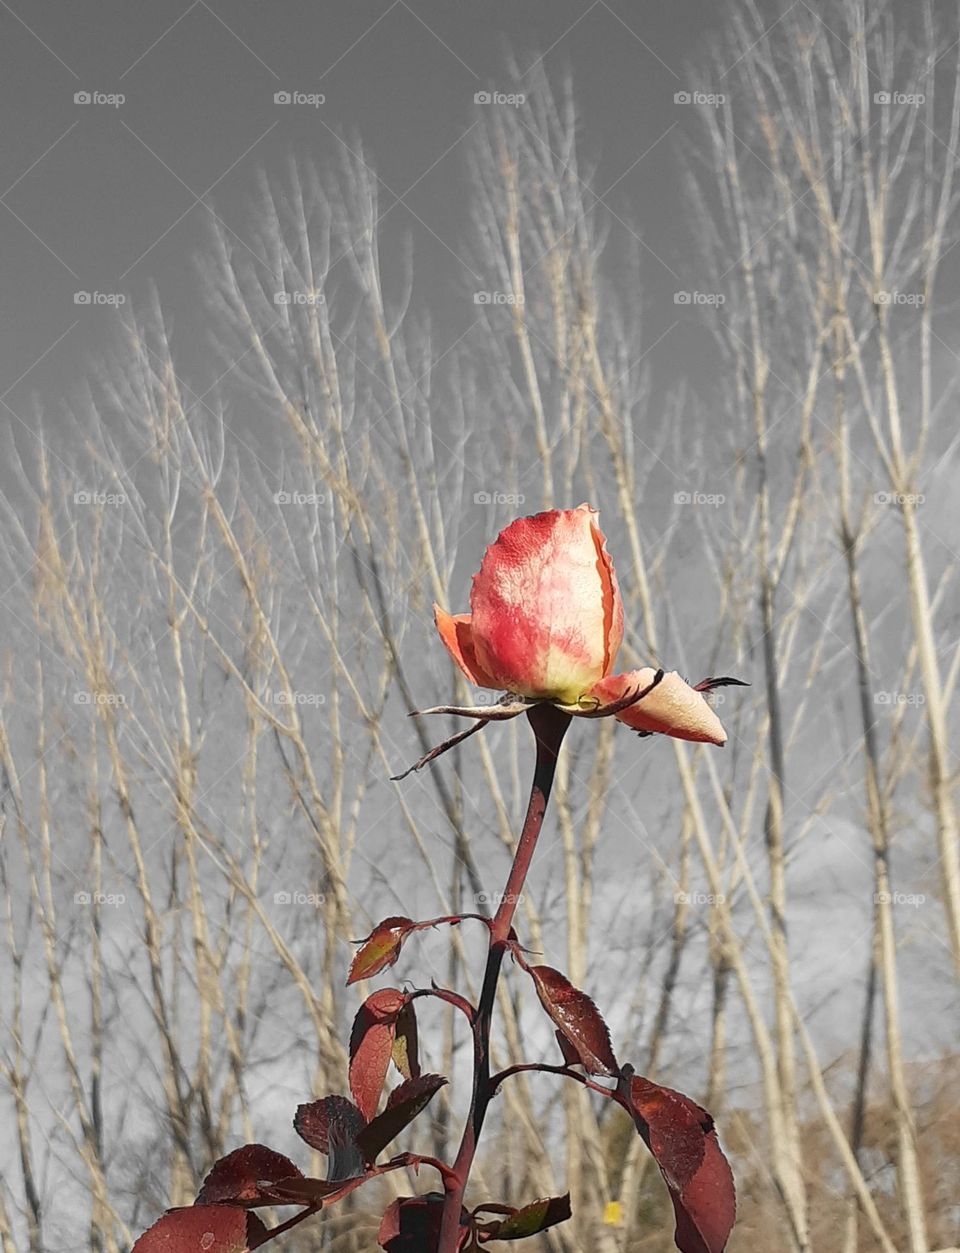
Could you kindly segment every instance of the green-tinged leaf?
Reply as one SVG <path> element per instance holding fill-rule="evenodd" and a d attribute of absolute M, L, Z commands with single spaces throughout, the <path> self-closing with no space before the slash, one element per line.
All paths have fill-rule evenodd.
<path fill-rule="evenodd" d="M 569 1219 L 571 1215 L 570 1196 L 566 1195 L 559 1197 L 539 1199 L 518 1210 L 501 1222 L 485 1228 L 484 1240 L 518 1240 L 533 1236 Z"/>
<path fill-rule="evenodd" d="M 418 1032 L 415 1008 L 412 1001 L 407 1001 L 397 1017 L 392 1052 L 392 1060 L 397 1069 L 405 1079 L 415 1079 L 421 1075 L 418 1052 Z"/>
<path fill-rule="evenodd" d="M 398 958 L 405 938 L 415 927 L 413 920 L 402 916 L 394 916 L 383 920 L 366 939 L 360 942 L 362 946 L 354 957 L 347 981 L 348 986 L 362 979 L 369 978 L 394 964 Z"/>

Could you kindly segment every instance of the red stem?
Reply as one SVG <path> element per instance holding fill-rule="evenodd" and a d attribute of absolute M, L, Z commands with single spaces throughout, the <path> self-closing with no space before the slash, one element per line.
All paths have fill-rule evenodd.
<path fill-rule="evenodd" d="M 488 1105 L 495 1090 L 490 1078 L 490 1032 L 499 976 L 504 954 L 507 948 L 513 920 L 540 833 L 555 774 L 557 758 L 572 717 L 548 703 L 531 708 L 527 714 L 536 738 L 536 763 L 527 811 L 514 859 L 500 905 L 490 925 L 490 938 L 483 984 L 473 1029 L 474 1043 L 474 1080 L 471 1106 L 458 1153 L 450 1176 L 445 1177 L 445 1202 L 437 1253 L 456 1253 L 462 1204 Z"/>
<path fill-rule="evenodd" d="M 321 1211 L 322 1206 L 318 1204 L 307 1207 L 290 1218 L 274 1227 L 269 1229 L 268 1234 L 260 1243 L 265 1243 L 290 1230 L 306 1219 Z"/>
<path fill-rule="evenodd" d="M 615 1090 L 603 1086 L 567 1066 L 542 1063 L 525 1063 L 511 1066 L 491 1077 L 490 1084 L 494 1091 L 508 1078 L 516 1074 L 530 1072 L 536 1072 L 560 1075 L 572 1079 L 591 1090 L 609 1098 L 615 1097 Z"/>
<path fill-rule="evenodd" d="M 476 1020 L 477 1011 L 469 1001 L 457 993 L 444 988 L 434 987 L 429 989 L 418 989 L 408 994 L 408 1000 L 411 1001 L 425 997 L 432 997 L 445 1001 L 464 1014 L 472 1028 Z"/>
<path fill-rule="evenodd" d="M 323 1205 L 329 1205 L 349 1194 L 371 1178 L 402 1168 L 426 1165 L 434 1168 L 438 1171 L 445 1182 L 452 1176 L 452 1171 L 445 1163 L 434 1157 L 409 1153 L 404 1153 L 379 1166 L 371 1167 L 362 1175 L 350 1180 L 345 1181 L 342 1190 L 324 1197 L 322 1203 L 310 1205 L 287 1220 L 270 1229 L 262 1244 L 298 1226 L 304 1220 L 321 1211 Z"/>

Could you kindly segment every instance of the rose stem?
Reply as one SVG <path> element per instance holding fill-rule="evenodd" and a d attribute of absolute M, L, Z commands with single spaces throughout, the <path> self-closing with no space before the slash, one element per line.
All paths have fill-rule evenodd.
<path fill-rule="evenodd" d="M 549 704 L 534 706 L 527 714 L 536 738 L 536 762 L 528 807 L 513 863 L 502 899 L 489 928 L 489 945 L 483 984 L 474 1027 L 474 1080 L 471 1107 L 451 1175 L 447 1177 L 443 1217 L 437 1253 L 456 1253 L 462 1202 L 488 1105 L 491 1099 L 489 1043 L 493 1009 L 502 961 L 507 947 L 513 920 L 541 829 L 554 778 L 558 755 L 572 717 Z"/>

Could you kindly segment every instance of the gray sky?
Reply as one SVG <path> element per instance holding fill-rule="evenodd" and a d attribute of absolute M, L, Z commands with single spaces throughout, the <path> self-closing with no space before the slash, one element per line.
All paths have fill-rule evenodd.
<path fill-rule="evenodd" d="M 672 300 L 690 243 L 680 217 L 677 142 L 694 121 L 673 96 L 687 85 L 684 61 L 717 32 L 724 6 L 716 0 L 538 0 L 452 4 L 441 0 L 356 0 L 350 3 L 310 3 L 305 0 L 168 0 L 148 5 L 108 0 L 4 0 L 0 7 L 3 111 L 0 245 L 4 266 L 0 311 L 0 389 L 4 418 L 22 439 L 35 422 L 29 403 L 35 394 L 49 412 L 76 383 L 81 365 L 99 356 L 109 342 L 114 307 L 75 304 L 75 292 L 122 293 L 136 303 L 156 281 L 188 368 L 200 363 L 202 320 L 193 257 L 205 244 L 209 205 L 244 238 L 259 168 L 277 174 L 291 156 L 329 162 L 344 136 L 359 135 L 383 183 L 381 212 L 402 196 L 383 221 L 387 232 L 408 232 L 414 242 L 419 304 L 442 316 L 469 274 L 461 260 L 469 210 L 462 141 L 477 118 L 474 92 L 506 85 L 506 51 L 512 48 L 524 69 L 543 55 L 550 71 L 572 70 L 583 117 L 585 149 L 598 164 L 592 187 L 623 221 L 624 236 L 640 223 L 652 300 L 651 340 L 678 316 Z M 277 91 L 324 94 L 322 106 L 274 104 Z M 77 92 L 124 95 L 123 103 L 74 103 Z M 697 333 L 692 316 L 670 346 L 681 353 Z"/>

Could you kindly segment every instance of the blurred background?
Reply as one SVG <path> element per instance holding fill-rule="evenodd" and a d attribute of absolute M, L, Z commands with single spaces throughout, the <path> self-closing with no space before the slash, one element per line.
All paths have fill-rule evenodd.
<path fill-rule="evenodd" d="M 0 1250 L 122 1250 L 169 1205 L 188 1204 L 217 1156 L 254 1140 L 311 1163 L 290 1122 L 297 1103 L 347 1089 L 347 1038 L 362 993 L 382 985 L 478 987 L 485 945 L 476 925 L 416 935 L 390 974 L 345 990 L 352 943 L 384 916 L 487 912 L 503 885 L 526 799 L 534 745 L 526 723 L 496 724 L 402 784 L 393 776 L 463 724 L 410 711 L 472 697 L 435 635 L 431 605 L 464 612 L 484 548 L 513 516 L 589 501 L 599 509 L 626 603 L 621 670 L 647 664 L 750 681 L 714 695 L 730 739 L 722 751 L 634 735 L 611 720 L 575 723 L 517 923 L 521 941 L 598 1001 L 623 1061 L 709 1107 L 738 1179 L 739 1215 L 730 1250 L 932 1253 L 959 1245 L 960 903 L 955 692 L 960 668 L 957 376 L 960 158 L 960 10 L 946 0 L 523 3 L 179 1 L 143 7 L 2 2 L 0 456 Z M 577 1087 L 535 1075 L 504 1084 L 472 1180 L 470 1200 L 523 1202 L 570 1189 L 575 1219 L 530 1243 L 554 1253 L 660 1253 L 673 1247 L 670 1199 L 630 1123 Z M 452 1078 L 413 1130 L 414 1148 L 452 1155 L 468 1102 L 469 1040 L 439 1003 L 419 1002 L 423 1065 Z M 289 1236 L 291 1250 L 371 1251 L 387 1199 L 431 1186 L 397 1172 Z M 495 1064 L 559 1059 L 552 1030 L 521 971 L 511 969 L 499 998 Z"/>

